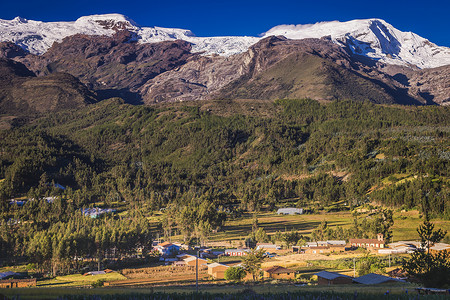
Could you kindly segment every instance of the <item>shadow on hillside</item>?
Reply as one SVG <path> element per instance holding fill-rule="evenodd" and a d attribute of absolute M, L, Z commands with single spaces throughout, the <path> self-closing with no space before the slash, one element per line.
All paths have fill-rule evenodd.
<path fill-rule="evenodd" d="M 117 97 L 123 99 L 126 103 L 135 105 L 139 105 L 143 104 L 142 98 L 140 94 L 138 93 L 129 91 L 128 89 L 106 89 L 102 90 L 96 90 L 98 100 L 100 101 L 103 100 Z"/>

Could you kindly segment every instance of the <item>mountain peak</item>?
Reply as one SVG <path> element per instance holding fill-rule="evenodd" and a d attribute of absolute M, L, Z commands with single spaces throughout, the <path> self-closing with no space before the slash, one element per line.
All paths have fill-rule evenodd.
<path fill-rule="evenodd" d="M 245 52 L 253 45 L 263 38 L 270 36 L 284 36 L 289 39 L 326 38 L 342 47 L 354 55 L 382 64 L 389 64 L 422 68 L 433 68 L 450 64 L 450 48 L 440 47 L 421 37 L 411 32 L 402 32 L 383 20 L 378 18 L 352 20 L 346 22 L 334 21 L 311 24 L 289 25 L 279 25 L 272 28 L 259 37 L 237 36 L 205 37 L 197 37 L 189 30 L 185 29 L 154 27 L 141 27 L 128 17 L 117 13 L 111 14 L 93 15 L 81 17 L 73 22 L 44 22 L 27 20 L 19 17 L 9 21 L 0 19 L 0 41 L 11 41 L 34 54 L 43 54 L 56 42 L 61 42 L 63 38 L 77 34 L 111 36 L 118 31 L 127 30 L 134 33 L 137 41 L 141 43 L 152 43 L 164 41 L 183 40 L 192 44 L 192 51 L 201 53 L 205 55 L 215 54 L 226 56 Z"/>
<path fill-rule="evenodd" d="M 27 23 L 28 21 L 28 20 L 22 17 L 18 16 L 16 17 L 11 21 L 18 23 Z"/>
<path fill-rule="evenodd" d="M 75 22 L 75 26 L 80 27 L 87 27 L 96 26 L 100 25 L 104 29 L 121 30 L 137 30 L 139 26 L 133 20 L 126 16 L 121 14 L 102 14 L 100 15 L 93 15 L 85 16 L 78 18 Z"/>
<path fill-rule="evenodd" d="M 265 37 L 271 35 L 283 35 L 290 39 L 297 39 L 331 37 L 332 41 L 350 50 L 353 54 L 368 57 L 373 60 L 383 63 L 399 65 L 414 65 L 420 68 L 431 68 L 450 64 L 450 49 L 445 47 L 440 47 L 421 37 L 411 32 L 402 32 L 384 20 L 376 18 L 369 19 L 361 19 L 344 22 L 336 21 L 302 25 L 279 25 L 272 28 L 261 36 Z"/>

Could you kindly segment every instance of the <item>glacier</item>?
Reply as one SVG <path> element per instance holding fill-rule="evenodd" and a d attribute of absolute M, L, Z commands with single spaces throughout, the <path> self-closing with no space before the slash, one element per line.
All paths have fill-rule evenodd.
<path fill-rule="evenodd" d="M 411 32 L 402 32 L 383 20 L 379 19 L 363 19 L 344 22 L 334 21 L 302 25 L 282 25 L 276 26 L 257 37 L 251 36 L 232 36 L 198 37 L 189 30 L 185 29 L 154 27 L 141 27 L 131 19 L 121 14 L 105 14 L 99 15 L 84 16 L 72 22 L 45 22 L 29 20 L 19 17 L 9 20 L 0 20 L 0 41 L 10 41 L 37 55 L 45 53 L 55 42 L 61 42 L 64 38 L 75 34 L 96 35 L 112 35 L 118 30 L 127 30 L 134 32 L 139 43 L 152 43 L 179 39 L 192 43 L 192 51 L 207 55 L 215 55 L 228 56 L 244 52 L 251 46 L 263 38 L 274 35 L 281 35 L 291 39 L 318 38 L 327 38 L 357 55 L 365 56 L 381 63 L 416 67 L 421 68 L 433 68 L 450 64 L 450 48 L 438 46 L 418 35 Z"/>

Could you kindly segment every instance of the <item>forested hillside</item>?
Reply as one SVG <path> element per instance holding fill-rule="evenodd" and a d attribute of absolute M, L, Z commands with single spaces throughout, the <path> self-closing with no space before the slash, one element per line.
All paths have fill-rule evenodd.
<path fill-rule="evenodd" d="M 37 240 L 51 239 L 55 250 L 62 239 L 69 244 L 82 238 L 86 241 L 85 253 L 95 253 L 110 241 L 99 242 L 109 229 L 115 231 L 114 236 L 124 243 L 123 251 L 127 251 L 124 232 L 134 232 L 135 244 L 151 236 L 147 218 L 156 210 L 167 209 L 185 216 L 195 230 L 208 231 L 220 226 L 230 212 L 274 208 L 281 203 L 289 202 L 311 210 L 344 209 L 370 201 L 389 206 L 417 208 L 434 216 L 450 218 L 449 160 L 450 156 L 450 107 L 417 107 L 383 106 L 365 102 L 337 101 L 324 104 L 311 100 L 249 101 L 207 102 L 146 107 L 124 104 L 120 99 L 111 99 L 76 110 L 63 111 L 18 127 L 0 131 L 0 155 L 1 243 L 3 256 L 10 251 L 26 256 L 37 252 Z M 118 216 L 85 221 L 79 209 L 94 206 L 126 210 L 119 217 L 121 221 L 115 225 Z M 53 203 L 43 200 L 28 200 L 22 207 L 8 201 L 13 198 L 42 199 L 47 196 L 60 196 Z M 100 229 L 77 238 L 71 228 L 89 226 Z M 166 229 L 174 224 L 180 225 L 180 220 L 164 220 Z"/>

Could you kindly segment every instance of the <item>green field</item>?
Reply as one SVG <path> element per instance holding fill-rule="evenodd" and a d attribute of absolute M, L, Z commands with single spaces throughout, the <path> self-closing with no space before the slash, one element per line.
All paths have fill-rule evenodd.
<path fill-rule="evenodd" d="M 284 232 L 285 231 L 296 230 L 305 235 L 309 235 L 322 221 L 327 221 L 329 227 L 339 226 L 346 228 L 351 226 L 353 217 L 351 213 L 347 211 L 345 212 L 325 212 L 317 214 L 289 215 L 278 215 L 272 212 L 268 213 L 259 213 L 256 215 L 258 219 L 258 226 L 263 228 L 268 234 L 272 234 L 278 231 Z M 393 241 L 408 240 L 415 240 L 419 238 L 416 229 L 423 221 L 418 211 L 404 211 L 396 210 L 394 212 Z M 234 220 L 228 220 L 222 230 L 215 234 L 211 234 L 210 241 L 219 241 L 242 240 L 252 231 L 253 214 L 247 214 L 242 217 Z M 450 220 L 436 219 L 431 220 L 437 228 L 441 228 L 450 232 Z"/>
<path fill-rule="evenodd" d="M 100 280 L 105 281 L 125 280 L 126 277 L 119 273 L 115 272 L 101 275 L 87 275 L 85 276 L 81 274 L 77 274 L 61 276 L 58 276 L 53 279 L 39 281 L 37 285 L 40 287 L 49 287 L 56 286 L 60 287 L 79 286 L 90 286 L 94 283 Z"/>

